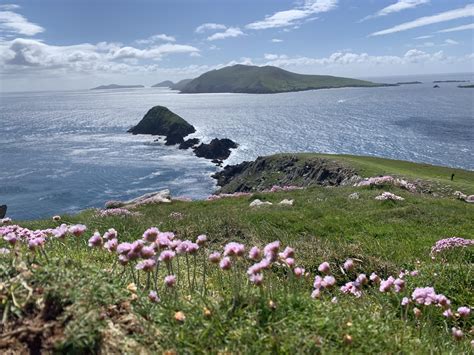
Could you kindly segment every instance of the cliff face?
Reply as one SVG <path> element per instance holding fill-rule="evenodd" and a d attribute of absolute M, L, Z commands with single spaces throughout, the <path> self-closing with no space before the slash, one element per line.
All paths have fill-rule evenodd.
<path fill-rule="evenodd" d="M 267 157 L 260 157 L 252 162 L 244 162 L 240 164 L 230 166 L 226 166 L 223 170 L 212 176 L 217 180 L 217 184 L 221 187 L 220 192 L 225 193 L 259 191 L 271 188 L 274 185 L 284 186 L 287 185 L 302 186 L 323 185 L 331 186 L 338 185 L 342 185 L 360 179 L 354 169 L 343 165 L 339 163 L 326 158 L 306 157 L 304 155 L 292 154 L 283 154 Z"/>
<path fill-rule="evenodd" d="M 139 123 L 127 131 L 134 134 L 145 134 L 166 136 L 166 144 L 171 145 L 183 142 L 184 137 L 196 131 L 194 127 L 182 118 L 165 107 L 161 106 L 156 106 L 151 108 Z"/>

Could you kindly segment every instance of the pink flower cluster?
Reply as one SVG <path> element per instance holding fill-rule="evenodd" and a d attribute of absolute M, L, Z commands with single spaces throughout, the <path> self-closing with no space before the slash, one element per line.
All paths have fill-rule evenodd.
<path fill-rule="evenodd" d="M 97 213 L 99 217 L 119 216 L 137 216 L 140 214 L 137 212 L 132 212 L 127 209 L 123 208 L 109 208 L 111 209 L 99 210 L 98 213 Z"/>
<path fill-rule="evenodd" d="M 87 230 L 86 226 L 78 224 L 79 225 L 69 225 L 63 224 L 53 229 L 35 230 L 31 230 L 27 228 L 20 227 L 19 225 L 8 225 L 0 226 L 0 235 L 6 242 L 12 246 L 14 246 L 19 242 L 27 245 L 30 250 L 35 250 L 44 247 L 48 239 L 52 237 L 60 239 L 64 238 L 69 235 L 79 237 Z"/>
<path fill-rule="evenodd" d="M 445 251 L 457 248 L 465 248 L 474 245 L 474 240 L 461 238 L 459 237 L 450 237 L 452 238 L 447 238 L 439 240 L 438 240 L 432 248 L 430 253 L 435 254 L 440 253 Z"/>
<path fill-rule="evenodd" d="M 388 200 L 397 201 L 395 200 L 403 201 L 404 199 L 404 198 L 389 192 L 384 192 L 380 195 L 375 197 L 376 200 Z"/>

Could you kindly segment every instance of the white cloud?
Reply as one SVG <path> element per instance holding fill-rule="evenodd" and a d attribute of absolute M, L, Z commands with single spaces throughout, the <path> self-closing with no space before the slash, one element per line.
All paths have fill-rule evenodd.
<path fill-rule="evenodd" d="M 227 29 L 227 26 L 223 25 L 224 24 L 210 23 L 206 23 L 197 27 L 195 30 L 196 33 L 203 33 L 209 30 L 223 30 Z"/>
<path fill-rule="evenodd" d="M 153 35 L 145 39 L 136 40 L 135 42 L 138 44 L 144 44 L 146 45 L 154 43 L 161 41 L 171 42 L 175 42 L 176 40 L 176 38 L 175 37 L 164 34 L 155 34 L 157 35 Z"/>
<path fill-rule="evenodd" d="M 363 18 L 360 22 L 370 19 L 388 15 L 394 13 L 409 9 L 414 8 L 420 5 L 425 4 L 430 2 L 430 0 L 398 0 L 397 2 L 390 5 L 380 10 L 376 13 Z"/>
<path fill-rule="evenodd" d="M 440 33 L 443 33 L 459 31 L 468 30 L 474 29 L 474 23 L 470 24 L 469 24 L 456 27 L 446 29 L 438 31 L 436 32 Z"/>
<path fill-rule="evenodd" d="M 425 36 L 420 36 L 413 38 L 416 40 L 428 39 L 433 37 L 433 35 L 423 35 Z"/>
<path fill-rule="evenodd" d="M 246 25 L 246 28 L 256 30 L 294 26 L 298 24 L 303 20 L 308 18 L 315 14 L 320 13 L 327 12 L 337 7 L 338 0 L 306 0 L 302 6 L 288 10 L 276 12 L 272 15 L 266 16 L 264 20 L 254 22 Z"/>
<path fill-rule="evenodd" d="M 16 4 L 3 4 L 1 5 L 0 6 L 0 10 L 15 10 L 20 8 L 20 6 Z"/>
<path fill-rule="evenodd" d="M 451 39 L 447 39 L 444 41 L 445 45 L 457 45 L 460 43 L 456 41 Z"/>
<path fill-rule="evenodd" d="M 377 36 L 389 34 L 408 30 L 424 26 L 456 19 L 474 16 L 474 4 L 470 4 L 465 7 L 440 13 L 435 15 L 418 18 L 418 19 L 395 26 L 391 28 L 376 32 L 369 35 L 371 36 Z"/>
<path fill-rule="evenodd" d="M 7 71 L 16 72 L 26 70 L 34 70 L 38 71 L 56 69 L 83 72 L 124 70 L 132 65 L 139 67 L 138 60 L 142 59 L 159 60 L 167 55 L 179 53 L 188 54 L 199 53 L 198 49 L 188 45 L 168 44 L 142 49 L 127 46 L 123 47 L 119 44 L 102 42 L 95 45 L 87 43 L 68 46 L 57 46 L 49 45 L 38 40 L 18 38 L 12 41 L 0 43 L 0 63 Z"/>
<path fill-rule="evenodd" d="M 212 35 L 207 38 L 208 41 L 220 40 L 222 39 L 236 37 L 242 36 L 245 34 L 237 27 L 231 27 L 222 32 L 218 32 Z"/>
<path fill-rule="evenodd" d="M 280 39 L 275 38 L 270 41 L 274 43 L 280 43 L 284 41 Z"/>
<path fill-rule="evenodd" d="M 39 33 L 44 32 L 44 28 L 36 24 L 30 22 L 23 16 L 17 13 L 10 11 L 0 11 L 0 32 L 7 32 L 31 36 L 35 35 Z"/>

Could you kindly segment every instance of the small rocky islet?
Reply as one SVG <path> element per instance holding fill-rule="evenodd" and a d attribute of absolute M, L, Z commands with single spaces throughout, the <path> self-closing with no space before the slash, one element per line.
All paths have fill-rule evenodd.
<path fill-rule="evenodd" d="M 203 143 L 197 138 L 183 139 L 188 135 L 196 132 L 195 127 L 190 124 L 180 116 L 171 111 L 167 107 L 161 106 L 153 106 L 145 115 L 139 123 L 128 130 L 129 133 L 136 134 L 144 134 L 161 136 L 165 136 L 165 145 L 179 145 L 179 149 L 188 149 L 192 148 L 196 156 L 212 160 L 214 164 L 221 165 L 223 161 L 229 157 L 232 149 L 238 148 L 238 144 L 227 138 L 220 139 L 215 137 L 210 143 Z"/>

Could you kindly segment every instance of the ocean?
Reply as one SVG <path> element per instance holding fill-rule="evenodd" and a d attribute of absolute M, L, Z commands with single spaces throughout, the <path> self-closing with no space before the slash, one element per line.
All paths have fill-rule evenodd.
<path fill-rule="evenodd" d="M 167 89 L 155 88 L 116 90 L 0 93 L 0 204 L 8 204 L 8 216 L 17 219 L 30 219 L 75 212 L 90 207 L 102 207 L 107 200 L 122 200 L 166 188 L 174 195 L 202 199 L 216 191 L 215 181 L 209 176 L 218 168 L 209 161 L 195 157 L 190 150 L 184 151 L 155 142 L 156 137 L 126 134 L 127 129 L 136 124 L 150 108 L 156 105 L 166 106 L 196 127 L 195 137 L 208 141 L 215 137 L 232 139 L 241 145 L 225 163 L 232 164 L 279 152 L 316 152 L 354 154 L 386 157 L 474 170 L 474 90 L 457 88 L 458 83 L 441 83 L 439 89 L 433 89 L 433 80 L 474 80 L 474 74 L 371 78 L 375 82 L 420 81 L 424 84 L 377 88 L 344 88 L 268 95 L 248 94 L 181 94 Z"/>

